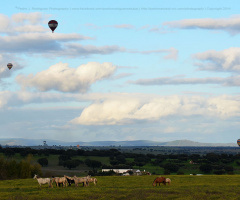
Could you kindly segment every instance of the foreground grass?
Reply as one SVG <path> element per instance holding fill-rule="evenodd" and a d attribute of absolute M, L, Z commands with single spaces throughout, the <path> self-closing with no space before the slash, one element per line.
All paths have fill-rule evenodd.
<path fill-rule="evenodd" d="M 38 188 L 38 184 L 36 180 L 30 179 L 0 181 L 0 199 L 19 200 L 28 200 L 32 199 L 41 200 L 56 199 L 60 200 L 67 199 L 65 200 L 74 199 L 122 199 L 126 200 L 129 199 L 191 199 L 197 200 L 204 199 L 239 199 L 240 177 L 239 175 L 223 175 L 219 176 L 215 175 L 203 176 L 175 176 L 167 176 L 172 179 L 172 184 L 168 186 L 161 185 L 153 188 L 152 183 L 156 176 L 141 176 L 121 177 L 117 176 L 97 177 L 98 181 L 97 187 L 91 184 L 90 187 L 75 187 L 75 186 L 64 188 L 48 188 L 46 184 L 40 189 Z"/>

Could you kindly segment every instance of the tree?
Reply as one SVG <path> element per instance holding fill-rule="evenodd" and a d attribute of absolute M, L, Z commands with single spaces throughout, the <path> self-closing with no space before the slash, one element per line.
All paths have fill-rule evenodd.
<path fill-rule="evenodd" d="M 48 166 L 48 159 L 46 158 L 40 158 L 39 160 L 38 158 L 38 163 L 42 166 Z"/>
<path fill-rule="evenodd" d="M 37 174 L 41 176 L 41 166 L 38 164 L 31 165 L 31 156 L 29 156 L 24 160 L 23 160 L 20 162 L 19 163 L 14 160 L 10 160 L 2 158 L 0 158 L 0 179 L 8 179 L 25 178 L 29 178 L 33 177 L 34 174 Z"/>
<path fill-rule="evenodd" d="M 192 162 L 198 162 L 198 160 L 202 157 L 198 154 L 193 154 L 188 157 L 192 160 L 194 161 Z"/>
<path fill-rule="evenodd" d="M 212 166 L 209 164 L 204 164 L 200 165 L 199 169 L 205 173 L 208 173 L 212 171 Z"/>
<path fill-rule="evenodd" d="M 77 168 L 75 167 L 79 166 L 80 163 L 76 160 L 68 160 L 64 162 L 63 165 L 63 166 L 68 168 L 70 170 L 73 168 Z"/>
<path fill-rule="evenodd" d="M 119 162 L 116 160 L 111 160 L 110 163 L 112 165 L 117 165 Z"/>
<path fill-rule="evenodd" d="M 15 155 L 15 152 L 10 148 L 6 148 L 4 152 L 4 153 L 7 157 L 11 157 Z"/>
<path fill-rule="evenodd" d="M 164 169 L 169 171 L 172 172 L 177 172 L 179 170 L 179 166 L 173 163 L 166 163 L 163 167 Z"/>
<path fill-rule="evenodd" d="M 126 160 L 124 156 L 122 155 L 118 155 L 117 157 L 116 155 L 116 160 L 117 160 L 119 164 L 125 164 L 126 162 Z"/>
<path fill-rule="evenodd" d="M 69 155 L 61 155 L 57 158 L 59 159 L 59 164 L 60 166 L 63 165 L 64 161 L 71 160 L 71 156 Z"/>
<path fill-rule="evenodd" d="M 211 162 L 213 163 L 214 162 L 218 162 L 219 160 L 219 155 L 214 153 L 210 153 L 206 154 L 206 159 Z"/>
<path fill-rule="evenodd" d="M 99 161 L 87 159 L 86 158 L 85 163 L 87 166 L 92 168 L 93 170 L 93 171 L 97 168 L 101 167 L 102 165 L 103 164 Z"/>
<path fill-rule="evenodd" d="M 65 153 L 65 155 L 74 156 L 76 156 L 78 152 L 77 151 L 72 149 L 68 149 Z"/>
<path fill-rule="evenodd" d="M 20 168 L 19 166 L 20 172 L 20 178 L 31 178 L 31 168 L 30 163 L 24 160 L 23 159 L 20 163 Z"/>
<path fill-rule="evenodd" d="M 221 170 L 217 170 L 213 171 L 214 174 L 219 175 L 225 174 L 226 171 L 223 169 L 219 169 Z"/>
<path fill-rule="evenodd" d="M 156 159 L 153 161 L 152 162 L 153 165 L 158 166 L 165 160 L 163 159 L 160 158 Z"/>
<path fill-rule="evenodd" d="M 20 154 L 22 157 L 26 157 L 29 153 L 28 151 L 21 151 Z"/>
<path fill-rule="evenodd" d="M 233 172 L 234 170 L 235 169 L 231 166 L 225 165 L 227 166 L 224 166 L 225 171 L 229 173 L 229 172 Z"/>
<path fill-rule="evenodd" d="M 171 173 L 169 170 L 165 169 L 163 173 L 165 175 L 170 175 Z"/>

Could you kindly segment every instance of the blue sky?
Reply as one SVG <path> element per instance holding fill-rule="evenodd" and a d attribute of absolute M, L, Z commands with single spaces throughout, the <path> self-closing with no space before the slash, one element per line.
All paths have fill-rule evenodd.
<path fill-rule="evenodd" d="M 15 1 L 2 3 L 0 17 L 0 138 L 57 139 L 67 141 L 135 140 L 142 139 L 161 141 L 167 141 L 185 139 L 202 142 L 235 142 L 239 138 L 240 118 L 240 15 L 238 1 L 207 1 L 195 2 L 183 1 L 179 2 L 173 1 L 121 1 L 117 2 L 109 1 L 70 1 L 47 2 Z M 58 26 L 53 34 L 48 27 L 49 20 L 58 20 Z M 6 66 L 8 62 L 13 63 L 13 68 L 9 71 Z"/>

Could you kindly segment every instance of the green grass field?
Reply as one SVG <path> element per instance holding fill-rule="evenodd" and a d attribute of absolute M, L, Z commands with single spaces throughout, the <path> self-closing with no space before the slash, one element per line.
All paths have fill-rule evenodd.
<path fill-rule="evenodd" d="M 133 199 L 188 199 L 196 200 L 204 199 L 224 199 L 228 200 L 233 199 L 240 199 L 239 195 L 240 185 L 240 175 L 214 175 L 192 176 L 185 175 L 181 176 L 177 175 L 171 175 L 167 176 L 173 181 L 171 185 L 153 187 L 152 184 L 153 180 L 158 176 L 131 176 L 127 177 L 119 176 L 115 176 L 95 177 L 98 179 L 98 183 L 95 187 L 92 183 L 89 187 L 77 187 L 73 186 L 64 188 L 56 188 L 56 186 L 49 188 L 45 185 L 40 189 L 36 180 L 30 179 L 8 180 L 0 181 L 0 199 L 19 200 L 32 199 L 41 200 L 56 199 L 60 200 L 64 199 L 68 200 L 73 199 L 105 199 L 109 200 L 116 199 L 122 200 Z"/>

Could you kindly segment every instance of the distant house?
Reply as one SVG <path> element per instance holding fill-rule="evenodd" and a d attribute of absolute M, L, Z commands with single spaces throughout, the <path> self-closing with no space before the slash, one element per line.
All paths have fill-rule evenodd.
<path fill-rule="evenodd" d="M 190 161 L 189 163 L 192 164 L 199 164 L 197 163 L 196 163 L 191 160 Z"/>

